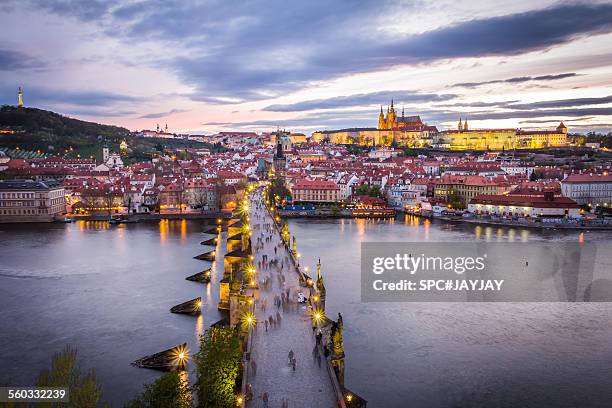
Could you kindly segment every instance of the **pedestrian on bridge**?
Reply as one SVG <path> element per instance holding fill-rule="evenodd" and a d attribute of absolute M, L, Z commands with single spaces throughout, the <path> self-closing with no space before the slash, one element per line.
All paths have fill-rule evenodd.
<path fill-rule="evenodd" d="M 288 358 L 289 364 L 292 364 L 293 359 L 294 355 L 294 353 L 292 349 L 291 349 L 288 354 Z"/>

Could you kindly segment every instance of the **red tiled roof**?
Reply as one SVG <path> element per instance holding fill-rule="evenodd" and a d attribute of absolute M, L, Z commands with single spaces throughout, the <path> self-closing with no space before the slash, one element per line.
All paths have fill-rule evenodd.
<path fill-rule="evenodd" d="M 297 181 L 293 187 L 294 190 L 299 189 L 339 189 L 339 186 L 335 182 L 327 180 L 311 180 L 303 179 Z"/>
<path fill-rule="evenodd" d="M 608 183 L 612 182 L 612 174 L 572 174 L 563 180 L 564 183 Z"/>
<path fill-rule="evenodd" d="M 554 208 L 579 208 L 580 206 L 573 200 L 566 197 L 554 196 L 552 200 L 548 199 L 543 195 L 518 196 L 510 195 L 478 195 L 470 201 L 470 204 L 495 205 L 499 205 L 523 207 Z"/>

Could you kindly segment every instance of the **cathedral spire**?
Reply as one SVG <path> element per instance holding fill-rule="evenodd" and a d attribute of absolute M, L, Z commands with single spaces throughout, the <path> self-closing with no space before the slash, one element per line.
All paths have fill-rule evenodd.
<path fill-rule="evenodd" d="M 460 117 L 458 125 L 458 130 L 461 131 L 463 130 L 463 126 L 461 117 Z"/>
<path fill-rule="evenodd" d="M 467 116 L 464 121 L 463 130 L 467 131 L 468 129 L 468 125 Z"/>

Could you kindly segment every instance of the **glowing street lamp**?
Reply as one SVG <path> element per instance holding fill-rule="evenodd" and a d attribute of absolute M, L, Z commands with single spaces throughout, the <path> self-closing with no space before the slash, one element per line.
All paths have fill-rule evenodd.
<path fill-rule="evenodd" d="M 238 396 L 236 400 L 237 404 L 237 406 L 241 406 L 243 402 L 243 397 L 239 396 Z"/>
<path fill-rule="evenodd" d="M 185 367 L 189 360 L 189 351 L 187 347 L 181 346 L 175 350 L 173 355 L 172 357 L 174 361 L 174 364 L 181 369 Z"/>
<path fill-rule="evenodd" d="M 314 309 L 312 313 L 312 319 L 315 324 L 318 325 L 322 322 L 325 317 L 325 314 L 323 310 L 321 309 Z"/>
<path fill-rule="evenodd" d="M 246 331 L 248 330 L 256 324 L 256 320 L 255 316 L 251 313 L 250 312 L 246 312 L 242 315 L 241 324 L 242 328 Z"/>

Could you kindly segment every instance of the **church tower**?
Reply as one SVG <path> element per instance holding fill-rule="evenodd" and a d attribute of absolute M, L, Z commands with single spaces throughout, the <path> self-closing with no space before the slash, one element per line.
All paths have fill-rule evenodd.
<path fill-rule="evenodd" d="M 458 125 L 458 130 L 461 131 L 463 130 L 463 127 L 462 120 L 460 117 Z"/>
<path fill-rule="evenodd" d="M 388 129 L 392 129 L 396 127 L 397 123 L 396 119 L 396 114 L 394 108 L 394 103 L 392 98 L 389 113 L 387 119 L 387 123 Z"/>
<path fill-rule="evenodd" d="M 21 109 L 23 108 L 23 92 L 21 87 L 19 87 L 18 92 L 18 108 Z"/>
<path fill-rule="evenodd" d="M 463 129 L 464 131 L 468 131 L 468 125 L 467 116 L 466 119 L 464 121 Z"/>
<path fill-rule="evenodd" d="M 379 117 L 378 122 L 378 129 L 385 129 L 386 125 L 385 121 L 385 117 L 383 111 L 382 105 L 381 105 Z"/>

